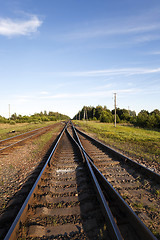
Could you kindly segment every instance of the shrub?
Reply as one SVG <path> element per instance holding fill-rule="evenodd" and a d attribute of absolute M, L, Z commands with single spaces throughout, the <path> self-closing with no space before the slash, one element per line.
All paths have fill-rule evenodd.
<path fill-rule="evenodd" d="M 13 120 L 10 120 L 9 123 L 11 125 L 15 125 L 17 123 Z"/>

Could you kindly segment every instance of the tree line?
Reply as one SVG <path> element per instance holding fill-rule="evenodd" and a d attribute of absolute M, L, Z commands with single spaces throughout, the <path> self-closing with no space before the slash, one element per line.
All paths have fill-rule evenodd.
<path fill-rule="evenodd" d="M 68 116 L 57 112 L 55 112 L 49 111 L 47 114 L 47 111 L 42 112 L 42 110 L 40 113 L 36 113 L 32 115 L 28 116 L 27 115 L 21 116 L 23 115 L 17 115 L 16 113 L 12 114 L 10 118 L 7 119 L 7 118 L 0 116 L 0 122 L 3 123 L 12 123 L 10 124 L 19 123 L 31 123 L 31 122 L 35 123 L 47 121 L 51 121 L 64 120 L 68 120 L 69 118 Z"/>
<path fill-rule="evenodd" d="M 136 126 L 144 127 L 149 128 L 160 128 L 160 111 L 157 109 L 151 112 L 145 111 L 147 110 L 141 110 L 137 116 L 135 111 L 117 108 L 116 111 L 116 122 L 119 123 L 130 123 L 135 125 Z M 105 106 L 103 107 L 99 105 L 96 107 L 88 106 L 84 106 L 74 117 L 73 119 L 76 120 L 98 120 L 101 122 L 111 123 L 114 122 L 115 116 L 115 110 L 110 110 Z"/>

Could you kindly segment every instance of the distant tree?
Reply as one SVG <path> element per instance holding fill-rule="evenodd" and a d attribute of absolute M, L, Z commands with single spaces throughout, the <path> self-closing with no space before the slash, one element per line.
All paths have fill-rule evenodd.
<path fill-rule="evenodd" d="M 47 112 L 48 111 L 44 110 L 44 114 L 46 117 L 47 113 Z"/>
<path fill-rule="evenodd" d="M 134 111 L 129 110 L 129 113 L 130 117 L 136 117 L 136 112 Z"/>
<path fill-rule="evenodd" d="M 95 117 L 99 120 L 101 115 L 103 111 L 103 107 L 99 105 L 95 108 Z"/>
<path fill-rule="evenodd" d="M 7 120 L 4 116 L 3 118 L 0 114 L 0 123 L 7 123 Z"/>
<path fill-rule="evenodd" d="M 124 109 L 123 108 L 123 112 L 121 116 L 122 120 L 127 122 L 130 121 L 130 116 L 128 111 Z"/>
<path fill-rule="evenodd" d="M 156 126 L 156 121 L 157 123 L 156 119 L 157 121 L 155 114 L 149 114 L 148 119 L 146 123 L 146 127 L 151 128 L 157 127 Z"/>
<path fill-rule="evenodd" d="M 157 109 L 156 109 L 150 113 L 148 111 L 144 110 L 142 110 L 136 117 L 136 112 L 134 111 L 123 109 L 117 108 L 116 111 L 116 119 L 117 123 L 124 122 L 129 122 L 133 124 L 141 127 L 156 128 L 160 128 L 160 111 Z M 90 107 L 84 106 L 82 109 L 82 110 L 77 113 L 74 118 L 75 119 L 77 118 L 78 121 L 79 117 L 79 113 L 80 115 L 80 119 L 82 120 L 84 116 L 84 111 L 86 111 L 87 115 L 89 120 L 99 120 L 102 122 L 113 122 L 114 120 L 114 118 L 115 110 L 110 111 L 106 106 L 103 107 L 99 105 L 96 107 L 88 106 Z"/>
<path fill-rule="evenodd" d="M 130 123 L 134 125 L 138 124 L 137 123 L 137 119 L 135 115 L 135 117 L 131 116 L 130 119 Z"/>
<path fill-rule="evenodd" d="M 41 121 L 49 121 L 50 120 L 49 117 L 45 116 L 43 116 L 42 118 L 41 116 Z"/>
<path fill-rule="evenodd" d="M 50 111 L 49 111 L 48 115 L 50 116 L 54 116 L 54 112 Z"/>
<path fill-rule="evenodd" d="M 156 109 L 150 113 L 150 117 L 149 121 L 151 121 L 151 124 L 154 126 L 152 127 L 160 128 L 160 111 L 157 109 Z"/>
<path fill-rule="evenodd" d="M 145 110 L 141 110 L 138 114 L 137 119 L 137 125 L 143 127 L 147 127 L 149 125 L 148 122 L 149 116 L 149 112 Z"/>
<path fill-rule="evenodd" d="M 113 117 L 111 113 L 111 112 L 103 110 L 100 116 L 100 122 L 104 122 L 108 123 L 113 122 Z"/>
<path fill-rule="evenodd" d="M 97 118 L 95 117 L 93 117 L 93 121 L 97 121 Z"/>
<path fill-rule="evenodd" d="M 93 117 L 93 107 L 91 106 L 87 107 L 86 106 L 87 115 L 88 119 L 92 119 Z"/>
<path fill-rule="evenodd" d="M 96 112 L 94 107 L 93 109 L 92 107 L 92 117 L 94 120 L 95 116 L 95 112 Z"/>
<path fill-rule="evenodd" d="M 130 121 L 130 114 L 128 110 L 124 109 L 117 108 L 116 111 L 116 115 L 118 115 L 118 116 L 121 121 L 125 121 L 126 122 Z M 115 110 L 112 110 L 112 114 L 115 114 Z"/>
<path fill-rule="evenodd" d="M 17 118 L 17 114 L 15 113 L 11 115 L 11 120 L 16 120 Z"/>

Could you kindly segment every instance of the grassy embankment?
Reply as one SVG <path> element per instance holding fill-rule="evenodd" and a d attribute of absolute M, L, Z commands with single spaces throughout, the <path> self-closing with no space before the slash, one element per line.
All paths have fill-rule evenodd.
<path fill-rule="evenodd" d="M 52 125 L 58 122 L 56 122 L 51 121 L 53 122 L 49 122 L 35 123 L 37 124 L 33 123 L 17 123 L 13 125 L 9 124 L 0 123 L 0 140 L 1 140 L 11 137 L 15 135 L 18 135 L 32 130 L 47 126 Z"/>
<path fill-rule="evenodd" d="M 123 125 L 117 124 L 117 125 L 116 129 L 113 124 L 95 122 L 91 121 L 74 121 L 74 123 L 78 125 L 85 131 L 94 134 L 94 137 L 96 137 L 107 145 L 116 149 L 131 157 L 139 158 L 140 159 L 144 159 L 148 161 L 155 161 L 159 163 L 160 163 L 160 132 L 154 130 L 150 130 L 139 128 L 133 126 Z"/>

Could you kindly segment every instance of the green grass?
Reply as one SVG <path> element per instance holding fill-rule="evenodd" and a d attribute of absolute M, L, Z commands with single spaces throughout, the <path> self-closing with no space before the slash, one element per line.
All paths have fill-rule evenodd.
<path fill-rule="evenodd" d="M 37 139 L 35 139 L 34 143 L 37 147 L 38 145 L 38 150 L 37 148 L 32 152 L 33 156 L 37 154 L 37 152 L 41 151 L 46 143 L 49 142 L 50 138 L 51 139 L 53 135 L 53 133 L 60 132 L 60 128 L 59 126 L 54 128 L 53 127 L 52 131 L 50 131 L 42 135 Z"/>
<path fill-rule="evenodd" d="M 152 130 L 147 130 L 142 128 L 138 128 L 131 125 L 124 125 L 118 124 L 115 128 L 113 124 L 95 122 L 91 121 L 74 121 L 74 123 L 81 127 L 83 130 L 90 133 L 94 133 L 95 137 L 96 137 L 104 142 L 108 145 L 115 148 L 132 157 L 134 157 L 151 161 L 155 161 L 160 163 L 160 132 Z"/>
<path fill-rule="evenodd" d="M 144 208 L 143 203 L 139 202 L 137 202 L 133 204 L 133 208 L 134 207 L 137 209 L 143 209 Z"/>
<path fill-rule="evenodd" d="M 160 195 L 160 190 L 156 189 L 154 189 L 154 192 L 157 197 L 159 197 Z"/>

